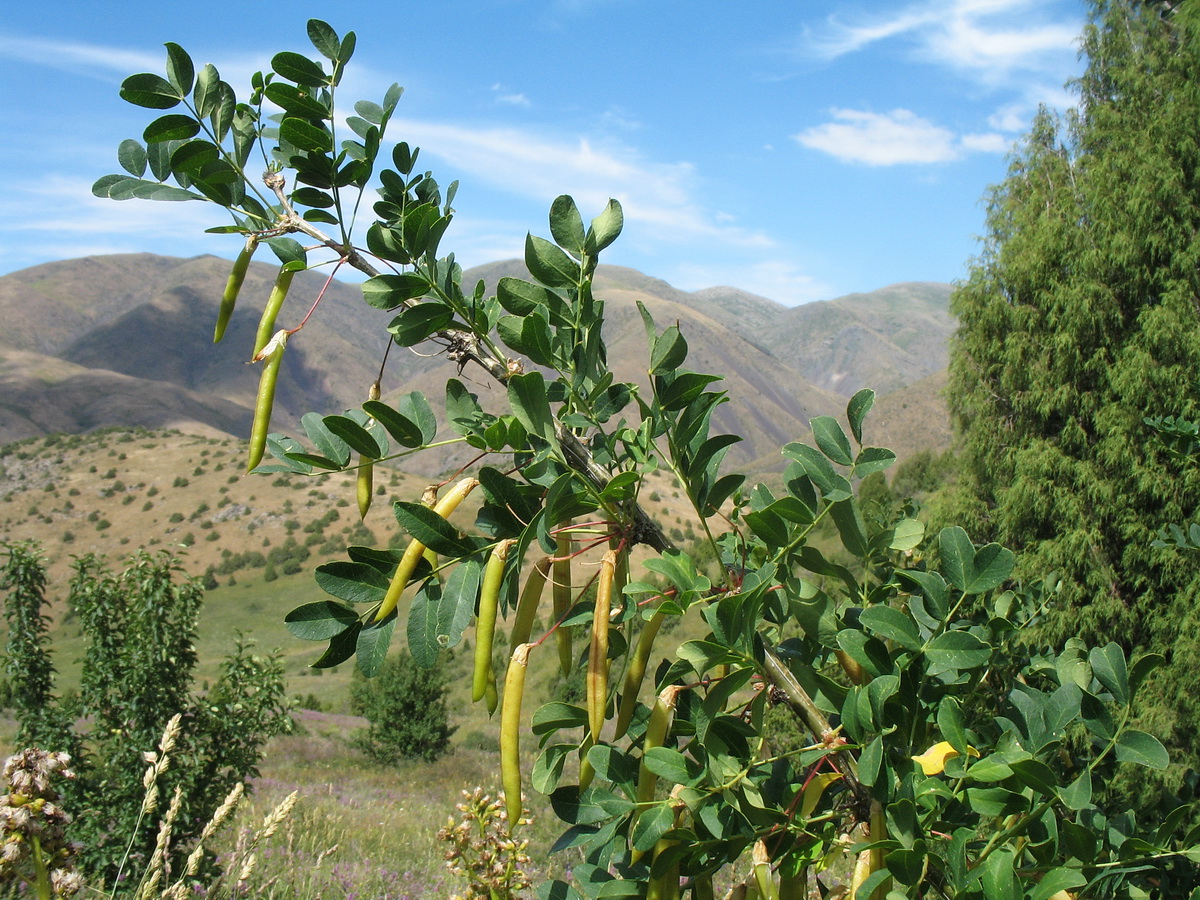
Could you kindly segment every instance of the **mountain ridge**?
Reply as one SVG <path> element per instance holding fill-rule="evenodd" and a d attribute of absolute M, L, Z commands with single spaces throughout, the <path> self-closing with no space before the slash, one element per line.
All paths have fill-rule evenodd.
<path fill-rule="evenodd" d="M 213 346 L 210 333 L 230 262 L 208 255 L 184 259 L 125 253 L 48 263 L 0 277 L 0 314 L 8 325 L 0 337 L 0 443 L 56 431 L 80 431 L 105 425 L 196 428 L 206 433 L 245 435 L 257 388 L 258 370 L 247 363 L 261 305 L 270 291 L 278 268 L 266 262 L 253 262 L 224 342 Z M 948 310 L 949 286 L 915 281 L 793 308 L 730 286 L 687 292 L 633 269 L 600 265 L 595 278 L 595 294 L 607 303 L 610 362 L 618 378 L 645 385 L 645 338 L 635 301 L 645 304 L 661 326 L 678 321 L 691 349 L 686 367 L 723 375 L 731 401 L 715 414 L 716 427 L 746 438 L 730 455 L 741 464 L 777 455 L 780 444 L 803 437 L 812 415 L 840 415 L 850 393 L 867 384 L 883 395 L 920 382 L 944 367 L 945 343 L 955 326 Z M 364 305 L 358 284 L 332 281 L 311 321 L 290 341 L 279 383 L 273 428 L 294 434 L 305 411 L 335 412 L 363 401 L 378 372 L 383 332 L 393 315 Z M 385 394 L 422 389 L 437 406 L 452 368 L 441 359 L 393 346 L 384 385 Z M 279 323 L 294 327 L 325 284 L 323 275 L 308 272 L 297 275 Z M 490 290 L 501 277 L 529 277 L 521 260 L 502 260 L 465 271 L 465 286 L 482 279 Z M 911 428 L 899 454 L 921 448 L 922 434 L 943 440 L 947 430 L 936 424 Z M 461 377 L 486 400 L 492 387 L 466 371 Z M 921 416 L 945 419 L 945 412 L 924 404 Z M 425 465 L 433 470 L 454 460 L 442 454 Z"/>

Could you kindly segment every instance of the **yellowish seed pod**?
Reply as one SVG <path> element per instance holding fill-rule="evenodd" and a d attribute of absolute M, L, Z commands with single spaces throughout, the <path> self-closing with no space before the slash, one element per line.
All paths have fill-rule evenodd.
<path fill-rule="evenodd" d="M 484 570 L 476 627 L 476 641 L 474 655 L 473 688 L 473 701 L 477 702 L 485 698 L 488 684 L 494 681 L 492 669 L 491 656 L 501 588 L 505 566 L 509 550 L 516 541 L 506 540 L 498 543 L 493 549 Z"/>
<path fill-rule="evenodd" d="M 265 453 L 266 442 L 269 432 L 275 392 L 282 361 L 288 338 L 288 332 L 281 330 L 265 345 L 261 354 L 256 354 L 255 361 L 261 361 L 263 365 L 255 405 L 248 450 L 247 472 L 251 471 L 259 465 Z"/>
<path fill-rule="evenodd" d="M 364 520 L 371 506 L 373 497 L 373 479 L 374 459 L 360 455 L 360 463 L 356 478 L 356 497 L 360 520 Z M 377 401 L 380 396 L 380 383 L 376 381 L 369 387 L 368 400 Z M 371 419 L 368 424 L 375 420 Z"/>
<path fill-rule="evenodd" d="M 849 678 L 854 685 L 861 685 L 864 681 L 865 673 L 861 665 L 844 651 L 839 649 L 834 651 L 839 662 Z"/>
<path fill-rule="evenodd" d="M 270 295 L 262 313 L 256 334 L 256 338 L 253 357 L 257 357 L 262 351 L 274 332 L 276 318 L 286 297 L 297 270 L 286 265 L 280 269 Z"/>
<path fill-rule="evenodd" d="M 695 875 L 693 881 L 693 900 L 715 900 L 715 894 L 711 872 Z"/>
<path fill-rule="evenodd" d="M 664 613 L 657 611 L 644 626 L 626 671 L 616 721 L 614 740 L 621 738 L 627 731 L 637 704 L 637 699 L 655 639 L 665 619 Z"/>
<path fill-rule="evenodd" d="M 502 781 L 510 835 L 518 824 L 522 813 L 522 779 L 520 763 L 520 731 L 521 707 L 529 654 L 533 644 L 521 643 L 513 652 L 506 675 L 500 722 L 500 748 Z"/>
<path fill-rule="evenodd" d="M 499 701 L 498 694 L 494 672 L 489 671 L 487 683 L 484 696 L 485 704 L 489 717 L 494 714 L 498 706 Z"/>
<path fill-rule="evenodd" d="M 573 592 L 571 566 L 571 542 L 568 536 L 559 533 L 557 540 L 556 557 L 553 566 L 552 574 L 553 586 L 553 614 L 556 622 L 562 619 L 570 609 Z M 565 676 L 569 675 L 574 665 L 573 642 L 572 628 L 558 627 L 555 634 L 561 672 Z"/>
<path fill-rule="evenodd" d="M 550 569 L 551 561 L 549 557 L 543 557 L 537 561 L 529 574 L 515 611 L 510 642 L 510 654 L 515 651 L 518 644 L 525 643 L 530 640 L 533 624 Z"/>
<path fill-rule="evenodd" d="M 376 622 L 381 621 L 395 609 L 401 596 L 426 548 L 424 544 L 414 539 L 410 542 L 398 565 L 385 596 L 375 617 Z M 466 478 L 456 484 L 434 507 L 434 512 L 446 519 L 465 498 L 479 483 L 478 479 Z"/>
<path fill-rule="evenodd" d="M 649 750 L 663 745 L 670 731 L 679 692 L 684 689 L 680 685 L 667 685 L 659 695 L 652 710 L 643 743 L 636 795 L 638 807 L 633 814 L 633 823 L 637 818 L 641 808 L 653 801 L 658 777 L 648 768 L 646 757 Z M 632 861 L 636 863 L 643 853 L 634 849 L 631 854 Z"/>
<path fill-rule="evenodd" d="M 586 686 L 587 709 L 591 736 L 594 742 L 599 742 L 607 711 L 609 627 L 612 594 L 617 562 L 615 550 L 608 550 L 602 559 L 597 585 L 590 644 Z"/>
<path fill-rule="evenodd" d="M 877 800 L 871 800 L 869 825 L 870 829 L 869 837 L 872 842 L 887 841 L 887 832 L 886 813 L 882 803 Z M 883 848 L 874 848 L 869 853 L 869 875 L 884 868 L 885 864 L 886 853 Z M 872 900 L 883 900 L 890 890 L 890 878 L 875 890 L 872 895 Z"/>
<path fill-rule="evenodd" d="M 222 339 L 235 308 L 237 299 L 244 282 L 252 256 L 258 244 L 258 237 L 252 234 L 247 236 L 244 246 L 235 260 L 227 280 L 223 294 L 214 331 L 213 343 L 218 343 Z"/>
<path fill-rule="evenodd" d="M 425 489 L 420 502 L 425 506 L 429 508 L 435 507 L 437 503 L 437 485 L 430 485 Z M 439 563 L 438 553 L 430 548 L 426 548 L 423 555 L 432 570 L 437 572 Z M 440 572 L 437 577 L 441 580 Z"/>
<path fill-rule="evenodd" d="M 374 460 L 367 457 L 360 456 L 360 464 L 357 472 L 356 483 L 356 493 L 357 505 L 360 516 L 363 520 L 369 511 L 372 502 L 373 492 L 373 474 Z"/>
<path fill-rule="evenodd" d="M 662 868 L 657 877 L 652 874 L 648 885 L 647 900 L 680 900 L 680 868 L 678 860 Z M 683 786 L 677 786 L 672 793 L 672 801 L 675 817 L 674 824 L 677 828 L 681 823 L 686 807 L 678 795 Z M 655 845 L 653 852 L 655 860 L 678 842 L 672 839 L 660 838 Z"/>
<path fill-rule="evenodd" d="M 580 748 L 579 785 L 580 791 L 585 790 L 591 783 L 594 777 L 594 769 L 588 758 L 588 752 L 594 743 L 589 733 L 584 735 Z"/>
<path fill-rule="evenodd" d="M 765 900 L 779 900 L 779 894 L 771 872 L 769 853 L 764 842 L 761 839 L 755 842 L 752 851 L 752 863 L 754 877 L 761 897 Z"/>
<path fill-rule="evenodd" d="M 779 900 L 807 900 L 808 896 L 807 885 L 807 868 L 799 867 L 795 873 L 790 875 L 786 874 L 780 869 L 779 874 Z"/>

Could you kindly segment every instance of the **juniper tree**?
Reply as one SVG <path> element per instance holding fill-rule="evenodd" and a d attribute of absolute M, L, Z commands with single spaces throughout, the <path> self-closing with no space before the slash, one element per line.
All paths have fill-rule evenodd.
<path fill-rule="evenodd" d="M 987 236 L 980 256 L 951 300 L 961 325 L 952 349 L 949 399 L 961 452 L 961 476 L 948 515 L 1019 551 L 1020 571 L 1029 577 L 1054 571 L 1063 576 L 1061 600 L 1045 619 L 1043 635 L 1056 643 L 1074 635 L 1163 652 L 1171 662 L 1142 718 L 1162 734 L 1171 732 L 1195 763 L 1200 746 L 1193 725 L 1200 711 L 1199 567 L 1194 557 L 1150 546 L 1163 522 L 1191 521 L 1200 503 L 1200 479 L 1195 470 L 1180 473 L 1149 434 L 1142 419 L 1153 414 L 1195 414 L 1200 356 L 1200 225 L 1200 12 L 1196 5 L 1096 2 L 1081 45 L 1087 61 L 1078 108 L 1061 117 L 1043 109 L 989 200 Z"/>

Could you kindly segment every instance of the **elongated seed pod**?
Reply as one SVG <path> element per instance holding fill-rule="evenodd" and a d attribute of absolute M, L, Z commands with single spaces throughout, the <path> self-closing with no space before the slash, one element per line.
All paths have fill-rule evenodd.
<path fill-rule="evenodd" d="M 594 768 L 588 758 L 588 752 L 594 744 L 590 734 L 585 734 L 579 750 L 580 755 L 579 774 L 579 787 L 580 791 L 585 790 L 591 784 L 594 777 Z"/>
<path fill-rule="evenodd" d="M 438 501 L 436 485 L 429 485 L 423 493 L 420 503 L 430 509 L 436 506 Z M 424 558 L 429 565 L 431 569 L 437 572 L 439 564 L 438 554 L 433 550 L 427 547 L 424 551 Z M 436 576 L 441 580 L 441 573 Z"/>
<path fill-rule="evenodd" d="M 247 235 L 244 246 L 235 260 L 227 280 L 223 294 L 214 331 L 213 343 L 217 343 L 221 341 L 234 311 L 237 299 L 245 279 L 249 264 L 258 243 L 257 235 Z"/>
<path fill-rule="evenodd" d="M 679 694 L 684 688 L 679 685 L 668 685 L 659 694 L 652 711 L 644 738 L 637 790 L 637 802 L 642 805 L 653 801 L 657 777 L 646 765 L 646 755 L 649 750 L 663 745 L 670 731 Z"/>
<path fill-rule="evenodd" d="M 834 651 L 839 662 L 849 678 L 854 685 L 861 685 L 864 681 L 864 671 L 861 665 L 844 651 L 839 649 Z"/>
<path fill-rule="evenodd" d="M 356 494 L 357 504 L 360 515 L 360 520 L 364 520 L 371 506 L 373 495 L 373 477 L 374 459 L 360 454 L 360 463 L 356 478 Z M 377 401 L 380 396 L 380 385 L 378 379 L 370 387 L 368 393 L 368 400 Z M 375 420 L 371 419 L 368 424 Z"/>
<path fill-rule="evenodd" d="M 794 874 L 788 875 L 780 868 L 779 875 L 779 900 L 808 900 L 807 869 L 804 867 L 798 867 Z"/>
<path fill-rule="evenodd" d="M 553 614 L 556 622 L 561 620 L 571 607 L 573 590 L 571 568 L 571 542 L 568 536 L 560 533 L 557 538 L 556 556 L 552 572 Z M 568 676 L 574 666 L 573 641 L 572 628 L 559 626 L 555 633 L 561 672 L 564 676 Z M 564 523 L 564 527 L 570 523 Z"/>
<path fill-rule="evenodd" d="M 621 738 L 627 731 L 637 704 L 637 699 L 655 639 L 665 619 L 665 614 L 659 609 L 645 624 L 626 671 L 616 721 L 614 740 Z"/>
<path fill-rule="evenodd" d="M 656 877 L 653 873 L 654 866 L 652 864 L 652 874 L 648 884 L 647 900 L 680 900 L 680 867 L 678 857 L 674 862 L 664 867 L 660 867 L 661 871 Z M 672 804 L 674 808 L 674 826 L 678 827 L 681 823 L 686 807 L 678 795 L 681 785 L 672 791 Z M 672 839 L 661 838 L 656 842 L 653 852 L 655 860 L 678 842 Z"/>
<path fill-rule="evenodd" d="M 426 548 L 422 542 L 412 539 L 402 556 L 378 611 L 375 616 L 375 622 L 381 621 L 395 609 L 401 596 Z M 434 507 L 433 511 L 446 519 L 469 493 L 480 483 L 475 478 L 465 478 L 458 482 Z"/>
<path fill-rule="evenodd" d="M 865 898 L 859 897 L 859 890 L 866 881 L 869 876 L 871 871 L 870 861 L 871 851 L 863 851 L 858 854 L 852 873 L 850 894 L 848 896 L 857 900 L 865 900 Z"/>
<path fill-rule="evenodd" d="M 753 846 L 752 855 L 753 874 L 761 897 L 765 900 L 779 900 L 779 894 L 771 873 L 770 858 L 765 843 L 761 840 L 757 840 Z"/>
<path fill-rule="evenodd" d="M 493 549 L 484 570 L 476 626 L 476 641 L 474 655 L 473 688 L 473 702 L 484 699 L 489 682 L 493 679 L 491 657 L 500 593 L 508 551 L 515 541 L 507 540 L 498 543 Z"/>
<path fill-rule="evenodd" d="M 489 670 L 488 678 L 484 698 L 489 717 L 495 713 L 499 703 L 498 694 L 494 672 Z"/>
<path fill-rule="evenodd" d="M 262 353 L 256 355 L 256 361 L 261 361 L 263 365 L 255 405 L 248 450 L 247 473 L 258 466 L 264 456 L 278 377 L 289 333 L 281 329 L 264 348 Z"/>
<path fill-rule="evenodd" d="M 711 873 L 703 873 L 693 876 L 693 900 L 715 900 L 715 893 L 713 883 L 713 879 Z M 797 900 L 804 900 L 804 898 L 797 898 Z"/>
<path fill-rule="evenodd" d="M 364 519 L 370 508 L 373 494 L 373 472 L 374 460 L 368 457 L 360 456 L 360 462 L 356 478 L 356 495 L 358 510 L 360 514 L 360 519 Z"/>
<path fill-rule="evenodd" d="M 644 738 L 636 794 L 637 807 L 634 811 L 630 829 L 636 821 L 642 807 L 653 802 L 658 776 L 648 768 L 646 757 L 649 750 L 663 745 L 670 731 L 679 692 L 684 688 L 678 685 L 667 685 L 659 695 L 653 707 Z M 631 852 L 631 860 L 636 863 L 643 854 L 634 848 Z"/>
<path fill-rule="evenodd" d="M 887 830 L 886 813 L 881 802 L 873 799 L 871 803 L 869 825 L 870 830 L 869 837 L 873 843 L 887 840 Z M 869 856 L 869 875 L 884 868 L 886 853 L 884 849 L 878 847 L 871 850 Z M 872 900 L 882 900 L 890 890 L 890 880 L 885 880 L 872 894 Z"/>
<path fill-rule="evenodd" d="M 543 557 L 537 561 L 529 574 L 515 611 L 510 642 L 510 654 L 515 651 L 517 645 L 528 642 L 531 636 L 533 623 L 538 609 L 551 564 L 550 557 Z"/>
<path fill-rule="evenodd" d="M 586 686 L 586 694 L 590 733 L 593 741 L 599 742 L 607 711 L 609 622 L 613 585 L 616 568 L 616 551 L 608 550 L 602 559 L 598 578 L 590 644 Z"/>
<path fill-rule="evenodd" d="M 254 356 L 258 356 L 274 332 L 275 320 L 284 301 L 297 270 L 285 266 L 280 269 L 271 293 L 261 316 L 257 331 L 254 352 Z"/>
<path fill-rule="evenodd" d="M 529 654 L 533 645 L 523 642 L 514 651 L 506 674 L 500 721 L 500 749 L 502 781 L 510 835 L 518 825 L 522 811 L 522 779 L 520 763 L 520 729 L 521 707 Z"/>

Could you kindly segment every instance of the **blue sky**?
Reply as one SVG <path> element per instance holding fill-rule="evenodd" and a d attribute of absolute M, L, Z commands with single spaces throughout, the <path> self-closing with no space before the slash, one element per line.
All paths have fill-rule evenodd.
<path fill-rule="evenodd" d="M 241 240 L 200 233 L 227 220 L 211 204 L 98 201 L 88 190 L 95 177 L 117 171 L 116 148 L 121 139 L 139 136 L 152 114 L 121 102 L 116 91 L 128 73 L 164 70 L 163 41 L 180 43 L 199 65 L 211 61 L 243 97 L 251 74 L 281 50 L 310 51 L 304 24 L 311 15 L 358 34 L 358 48 L 340 91 L 344 100 L 379 99 L 394 80 L 407 88 L 388 135 L 422 147 L 421 163 L 445 183 L 458 178 L 457 217 L 442 246 L 468 266 L 520 254 L 526 231 L 545 234 L 548 204 L 559 193 L 573 193 L 587 216 L 615 195 L 626 208 L 626 231 L 603 261 L 634 267 L 685 289 L 730 284 L 791 305 L 912 280 L 950 281 L 962 276 L 984 226 L 983 192 L 1005 175 L 1006 155 L 1040 103 L 1063 108 L 1073 100 L 1063 84 L 1080 72 L 1076 41 L 1086 13 L 1080 0 L 761 0 L 736 4 L 717 0 L 440 0 L 436 3 L 171 3 L 42 1 L 9 5 L 0 24 L 0 251 L 0 274 L 47 261 L 90 254 L 142 251 L 188 256 L 206 252 L 233 257 Z"/>

